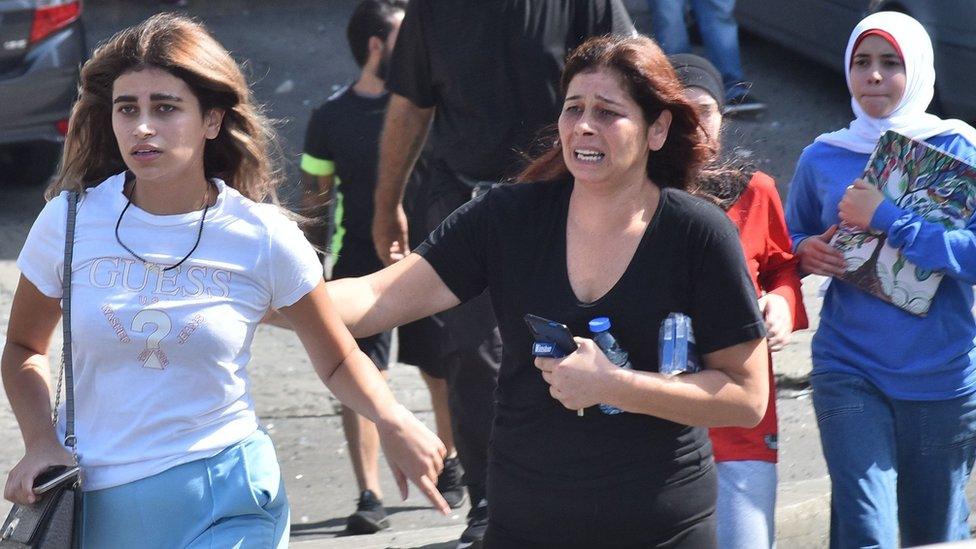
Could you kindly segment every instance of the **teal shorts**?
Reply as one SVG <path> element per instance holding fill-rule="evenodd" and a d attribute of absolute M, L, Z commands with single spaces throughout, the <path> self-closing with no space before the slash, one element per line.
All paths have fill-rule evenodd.
<path fill-rule="evenodd" d="M 268 548 L 287 547 L 290 527 L 289 508 L 283 482 L 272 442 L 266 433 L 258 431 L 241 442 L 225 449 L 215 456 L 180 465 L 150 477 L 115 487 L 86 492 L 81 530 L 83 548 L 161 548 Z"/>

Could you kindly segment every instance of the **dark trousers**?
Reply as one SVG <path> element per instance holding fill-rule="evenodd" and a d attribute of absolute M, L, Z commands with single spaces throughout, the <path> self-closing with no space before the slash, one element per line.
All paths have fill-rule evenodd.
<path fill-rule="evenodd" d="M 494 396 L 502 352 L 501 339 L 487 292 L 476 298 L 437 315 L 444 328 L 442 346 L 454 437 L 460 461 L 465 472 L 463 481 L 468 487 L 473 506 L 484 496 L 487 473 L 487 454 L 494 412 Z M 429 230 L 433 230 L 445 218 L 471 198 L 471 190 L 460 184 L 452 186 L 442 179 L 430 186 L 426 211 Z M 433 177 L 446 177 L 443 170 L 435 170 Z"/>
<path fill-rule="evenodd" d="M 458 455 L 465 472 L 463 481 L 468 486 L 473 506 L 481 498 L 485 497 L 488 448 L 495 409 L 494 395 L 502 352 L 502 346 L 497 326 L 485 335 L 476 346 L 467 346 L 458 349 L 445 356 L 448 390 L 448 397 L 453 429 Z M 477 315 L 486 315 L 494 320 L 487 293 L 462 305 L 447 316 L 456 318 L 444 321 L 447 329 L 465 330 L 472 325 L 466 321 Z"/>

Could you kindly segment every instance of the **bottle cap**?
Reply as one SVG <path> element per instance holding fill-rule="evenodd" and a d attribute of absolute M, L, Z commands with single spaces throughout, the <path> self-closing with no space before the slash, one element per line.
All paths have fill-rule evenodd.
<path fill-rule="evenodd" d="M 594 333 L 598 333 L 608 331 L 611 327 L 611 323 L 609 317 L 598 317 L 589 321 L 588 325 L 591 332 Z"/>

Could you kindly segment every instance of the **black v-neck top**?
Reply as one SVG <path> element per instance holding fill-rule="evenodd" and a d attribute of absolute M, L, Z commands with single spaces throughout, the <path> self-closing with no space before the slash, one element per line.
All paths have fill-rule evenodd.
<path fill-rule="evenodd" d="M 551 397 L 530 353 L 532 339 L 522 318 L 527 312 L 565 323 L 576 336 L 589 337 L 587 322 L 596 316 L 610 317 L 612 331 L 638 370 L 658 371 L 658 327 L 669 312 L 684 312 L 692 318 L 699 351 L 707 353 L 766 335 L 735 228 L 720 208 L 676 189 L 662 189 L 657 209 L 623 275 L 607 293 L 592 303 L 579 302 L 568 279 L 566 255 L 566 224 L 572 181 L 508 185 L 499 187 L 457 209 L 417 250 L 461 301 L 473 298 L 488 288 L 503 341 L 503 355 L 497 390 L 497 409 L 490 452 L 489 483 L 531 481 L 534 486 L 580 492 L 580 497 L 593 487 L 621 486 L 638 479 L 666 486 L 695 475 L 712 462 L 706 429 L 693 428 L 651 416 L 627 413 L 608 416 L 593 407 L 581 418 Z"/>

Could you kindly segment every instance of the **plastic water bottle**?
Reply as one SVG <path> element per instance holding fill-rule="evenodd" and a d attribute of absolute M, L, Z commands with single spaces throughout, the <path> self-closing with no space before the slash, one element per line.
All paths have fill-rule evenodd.
<path fill-rule="evenodd" d="M 621 348 L 618 342 L 610 332 L 611 323 L 608 317 L 598 317 L 589 321 L 589 328 L 592 334 L 592 338 L 598 347 L 601 349 L 611 362 L 621 368 L 632 369 L 627 352 Z M 600 403 L 599 408 L 604 414 L 613 415 L 621 413 L 623 410 L 611 405 Z"/>

